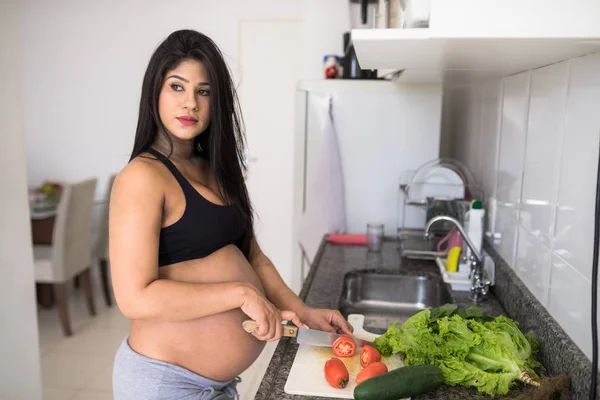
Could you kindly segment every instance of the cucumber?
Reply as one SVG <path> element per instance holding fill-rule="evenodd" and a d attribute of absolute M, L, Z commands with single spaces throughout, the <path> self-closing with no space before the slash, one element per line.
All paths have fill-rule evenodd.
<path fill-rule="evenodd" d="M 354 400 L 395 400 L 414 396 L 434 390 L 444 383 L 443 377 L 440 369 L 431 365 L 414 365 L 399 368 L 378 376 L 368 379 L 357 386 L 354 391 Z"/>

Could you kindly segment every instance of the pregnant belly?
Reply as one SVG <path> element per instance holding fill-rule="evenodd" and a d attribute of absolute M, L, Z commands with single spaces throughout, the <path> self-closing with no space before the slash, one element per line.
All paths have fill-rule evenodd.
<path fill-rule="evenodd" d="M 133 350 L 148 357 L 168 362 L 183 367 L 207 378 L 219 381 L 225 381 L 233 379 L 246 369 L 258 358 L 265 344 L 243 330 L 242 322 L 249 318 L 239 308 L 225 312 L 189 321 L 179 322 L 133 321 L 129 341 Z M 202 259 L 189 261 L 160 269 L 160 278 L 190 282 L 205 283 L 234 281 L 250 283 L 264 293 L 260 280 L 241 252 L 234 246 L 228 246 Z"/>
<path fill-rule="evenodd" d="M 257 359 L 266 344 L 256 339 L 241 328 L 242 322 L 249 317 L 239 310 L 231 310 L 227 312 L 186 322 L 165 322 L 161 323 L 151 322 L 133 321 L 130 341 L 130 346 L 136 351 L 148 357 L 178 365 L 207 378 L 218 381 L 227 381 L 234 378 L 244 371 Z"/>

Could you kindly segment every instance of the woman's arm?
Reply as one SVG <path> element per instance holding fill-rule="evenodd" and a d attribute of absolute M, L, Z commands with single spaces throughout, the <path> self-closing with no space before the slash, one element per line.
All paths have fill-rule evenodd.
<path fill-rule="evenodd" d="M 304 303 L 285 283 L 269 258 L 263 253 L 254 237 L 253 236 L 249 257 L 249 261 L 261 281 L 268 299 L 276 306 L 280 309 L 291 310 L 301 313 L 306 306 Z"/>
<path fill-rule="evenodd" d="M 185 321 L 219 313 L 237 308 L 242 308 L 245 304 L 256 302 L 259 296 L 254 288 L 245 283 L 237 282 L 215 283 L 190 283 L 159 279 L 158 264 L 158 250 L 159 234 L 162 222 L 164 194 L 161 190 L 160 179 L 152 160 L 138 159 L 131 162 L 116 178 L 111 195 L 109 223 L 110 255 L 112 280 L 116 301 L 123 314 L 131 319 L 137 319 L 171 321 Z"/>
<path fill-rule="evenodd" d="M 307 306 L 285 283 L 271 261 L 261 250 L 255 238 L 253 238 L 249 257 L 250 263 L 256 272 L 265 290 L 268 299 L 278 308 L 295 311 L 301 322 L 306 324 L 312 329 L 334 332 L 352 333 L 353 328 L 345 319 L 338 310 L 322 309 L 315 309 Z"/>

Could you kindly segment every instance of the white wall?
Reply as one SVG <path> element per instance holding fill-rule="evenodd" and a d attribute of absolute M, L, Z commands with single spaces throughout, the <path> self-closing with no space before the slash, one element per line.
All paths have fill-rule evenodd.
<path fill-rule="evenodd" d="M 155 0 L 101 1 L 55 0 L 21 0 L 19 4 L 19 24 L 21 55 L 21 74 L 25 114 L 27 169 L 30 185 L 37 185 L 46 179 L 73 181 L 91 176 L 99 177 L 97 197 L 102 199 L 109 174 L 119 171 L 128 160 L 134 138 L 142 79 L 148 61 L 155 47 L 172 31 L 184 28 L 196 29 L 212 37 L 224 53 L 238 84 L 243 84 L 243 71 L 236 58 L 239 53 L 239 21 L 243 19 L 299 18 L 305 21 L 303 74 L 298 78 L 321 78 L 323 54 L 342 54 L 342 33 L 349 28 L 348 0 L 313 0 L 291 1 L 263 0 L 224 0 L 217 2 L 209 0 L 178 0 L 167 2 Z M 256 101 L 261 102 L 261 93 L 256 93 Z"/>
<path fill-rule="evenodd" d="M 8 0 L 0 3 L 0 76 L 4 76 L 0 99 L 0 180 L 1 193 L 0 198 L 0 291 L 2 298 L 0 305 L 0 318 L 2 328 L 0 332 L 0 398 L 5 399 L 41 400 L 41 383 L 39 350 L 34 287 L 33 260 L 29 216 L 27 205 L 27 192 L 23 127 L 23 114 L 19 84 L 19 47 L 17 37 L 17 8 L 15 0 Z"/>
<path fill-rule="evenodd" d="M 54 0 L 21 0 L 19 4 L 19 30 L 20 34 L 23 96 L 27 111 L 25 122 L 28 179 L 30 186 L 38 186 L 43 180 L 74 181 L 94 176 L 98 178 L 96 203 L 104 202 L 108 175 L 118 172 L 127 162 L 133 144 L 142 79 L 149 59 L 156 46 L 171 32 L 185 28 L 195 29 L 210 36 L 221 49 L 232 71 L 234 80 L 244 95 L 241 99 L 246 106 L 245 118 L 248 123 L 248 143 L 255 143 L 268 129 L 254 129 L 256 122 L 273 125 L 273 118 L 265 119 L 264 108 L 258 112 L 247 104 L 269 105 L 278 100 L 269 96 L 269 90 L 247 89 L 252 93 L 243 93 L 246 86 L 252 86 L 249 74 L 253 72 L 240 64 L 241 28 L 245 21 L 299 21 L 302 26 L 300 45 L 290 42 L 290 47 L 302 55 L 293 72 L 297 79 L 322 77 L 323 54 L 342 54 L 343 34 L 349 27 L 348 0 L 309 0 L 289 1 L 267 0 L 178 0 L 167 2 L 155 0 L 102 1 Z M 272 210 L 292 210 L 291 190 L 293 154 L 280 153 L 283 164 L 271 169 L 270 186 L 279 189 L 278 206 L 261 202 L 269 193 L 250 192 L 258 215 L 257 236 L 262 248 L 273 260 L 286 282 L 291 283 L 291 266 L 292 228 L 271 223 L 262 230 L 260 223 L 272 221 L 277 214 Z M 278 124 L 277 139 L 271 143 L 293 143 L 293 83 L 290 88 L 288 113 L 276 111 L 279 116 L 290 115 L 289 124 Z M 277 81 L 276 74 L 271 74 L 273 79 L 262 82 L 261 89 L 267 89 L 267 85 L 288 85 Z M 267 74 L 273 63 L 263 57 L 263 69 Z M 253 165 L 250 175 L 257 182 L 258 165 Z M 103 204 L 97 204 L 94 213 L 99 216 Z M 259 150 L 250 148 L 251 152 L 258 154 Z"/>
<path fill-rule="evenodd" d="M 594 212 L 600 131 L 600 52 L 466 88 L 456 89 L 446 93 L 453 105 L 453 114 L 444 123 L 452 133 L 453 155 L 468 165 L 488 194 L 488 202 L 491 206 L 487 221 L 489 231 L 501 233 L 502 237 L 496 248 L 530 290 L 585 353 L 591 358 L 591 276 L 593 252 Z"/>
<path fill-rule="evenodd" d="M 294 122 L 294 96 L 298 78 L 302 72 L 305 59 L 302 47 L 304 43 L 304 24 L 302 20 L 245 20 L 240 23 L 240 61 L 244 67 L 244 80 L 239 92 L 240 105 L 243 110 L 248 142 L 249 166 L 246 183 L 255 213 L 254 232 L 258 242 L 280 273 L 283 280 L 294 290 L 299 292 L 301 281 L 293 279 L 292 261 L 293 245 L 293 228 L 291 216 L 293 212 L 293 171 L 294 137 L 291 133 Z"/>
<path fill-rule="evenodd" d="M 403 172 L 414 171 L 439 155 L 442 93 L 441 85 L 400 85 L 387 81 L 307 80 L 300 83 L 296 94 L 294 203 L 294 240 L 293 275 L 298 282 L 304 279 L 326 233 L 339 229 L 345 221 L 345 233 L 366 233 L 367 223 L 384 223 L 385 236 L 396 237 L 398 226 L 418 222 L 426 216 L 411 209 L 404 222 L 400 206 L 399 182 Z M 342 179 L 342 188 L 338 188 L 339 172 L 336 168 L 327 166 L 326 162 L 335 159 L 338 155 L 333 151 L 327 119 L 330 100 Z M 339 196 L 343 196 L 345 214 L 340 214 Z"/>
<path fill-rule="evenodd" d="M 386 81 L 357 81 L 340 80 L 330 81 L 302 82 L 302 89 L 309 92 L 307 107 L 307 154 L 306 167 L 307 193 L 312 192 L 311 183 L 323 172 L 319 168 L 318 160 L 323 150 L 323 116 L 328 106 L 328 97 L 331 93 L 333 97 L 332 109 L 343 174 L 346 215 L 346 233 L 364 233 L 368 223 L 384 223 L 385 236 L 396 237 L 398 225 L 403 225 L 399 211 L 399 184 L 401 175 L 408 170 L 414 171 L 427 162 L 439 157 L 442 88 L 439 84 L 423 85 L 399 85 Z M 319 197 L 309 193 L 307 197 L 314 199 Z M 305 135 L 303 126 L 297 134 Z M 303 147 L 295 150 L 303 155 Z M 319 195 L 327 197 L 326 192 Z"/>

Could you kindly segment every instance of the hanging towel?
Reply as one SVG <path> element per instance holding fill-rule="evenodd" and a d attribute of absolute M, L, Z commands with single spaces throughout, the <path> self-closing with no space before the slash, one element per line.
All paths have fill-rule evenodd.
<path fill-rule="evenodd" d="M 310 106 L 315 107 L 320 118 L 321 128 L 317 133 L 320 137 L 316 139 L 321 143 L 315 160 L 317 173 L 313 174 L 307 182 L 306 189 L 306 207 L 300 222 L 299 244 L 305 258 L 309 265 L 313 262 L 324 235 L 328 233 L 345 233 L 346 221 L 346 214 L 344 196 L 344 185 L 341 160 L 332 113 L 333 97 L 329 95 L 325 97 L 312 96 Z"/>

